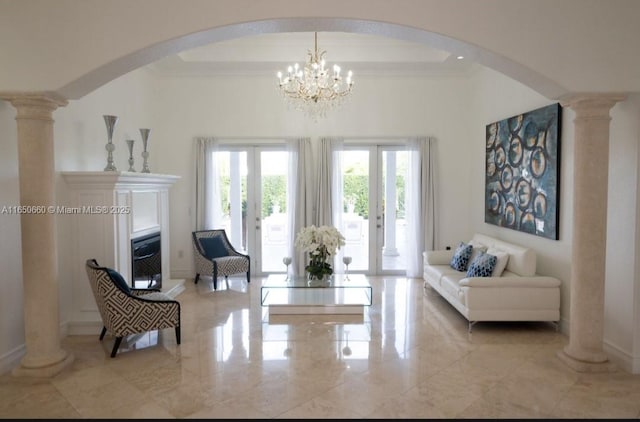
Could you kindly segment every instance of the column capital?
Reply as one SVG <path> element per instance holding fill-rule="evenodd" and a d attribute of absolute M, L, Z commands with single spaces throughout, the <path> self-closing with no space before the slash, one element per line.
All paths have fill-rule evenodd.
<path fill-rule="evenodd" d="M 617 103 L 626 100 L 627 96 L 623 93 L 580 93 L 576 94 L 571 94 L 564 97 L 560 100 L 560 104 L 564 107 L 570 107 L 575 111 L 578 117 L 605 117 L 609 118 L 609 110 Z"/>
<path fill-rule="evenodd" d="M 0 92 L 0 99 L 8 101 L 16 108 L 17 112 L 16 120 L 24 118 L 31 119 L 38 119 L 51 120 L 51 113 L 59 107 L 67 106 L 68 100 L 54 92 Z"/>

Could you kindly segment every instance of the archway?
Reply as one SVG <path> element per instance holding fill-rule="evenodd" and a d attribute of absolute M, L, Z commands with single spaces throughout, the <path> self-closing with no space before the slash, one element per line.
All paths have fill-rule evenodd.
<path fill-rule="evenodd" d="M 567 90 L 555 82 L 533 70 L 510 59 L 499 55 L 487 49 L 444 35 L 408 26 L 382 22 L 353 19 L 333 18 L 290 18 L 288 19 L 272 19 L 234 24 L 210 29 L 159 42 L 153 45 L 131 53 L 103 65 L 60 88 L 57 93 L 67 99 L 78 99 L 110 81 L 131 71 L 165 57 L 188 49 L 244 36 L 283 32 L 322 31 L 331 32 L 346 32 L 368 34 L 404 40 L 463 55 L 470 60 L 499 72 L 529 87 L 550 99 L 557 99 L 567 94 Z"/>

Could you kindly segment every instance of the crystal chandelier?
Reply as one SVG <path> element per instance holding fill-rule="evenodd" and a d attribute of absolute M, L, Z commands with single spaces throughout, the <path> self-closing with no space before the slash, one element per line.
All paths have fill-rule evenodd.
<path fill-rule="evenodd" d="M 340 74 L 341 68 L 334 64 L 332 72 L 325 68 L 324 55 L 326 51 L 318 52 L 317 31 L 315 37 L 315 47 L 314 52 L 308 51 L 309 58 L 303 69 L 299 68 L 298 63 L 288 67 L 286 76 L 281 71 L 277 73 L 281 93 L 293 108 L 304 112 L 315 120 L 319 117 L 326 117 L 327 111 L 338 106 L 343 103 L 347 95 L 351 92 L 353 85 L 352 72 L 349 70 L 345 80 Z"/>

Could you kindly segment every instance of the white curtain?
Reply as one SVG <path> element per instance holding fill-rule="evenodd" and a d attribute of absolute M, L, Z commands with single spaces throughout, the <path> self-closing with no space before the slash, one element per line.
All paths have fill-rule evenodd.
<path fill-rule="evenodd" d="M 287 213 L 288 217 L 287 226 L 288 239 L 287 237 L 288 256 L 292 256 L 292 272 L 297 275 L 304 275 L 306 262 L 304 252 L 296 250 L 294 243 L 296 234 L 304 227 L 313 224 L 313 183 L 314 167 L 311 142 L 310 138 L 300 138 L 287 141 L 287 150 L 289 154 L 289 167 L 287 193 Z"/>
<path fill-rule="evenodd" d="M 215 153 L 218 143 L 215 138 L 207 137 L 196 137 L 196 164 L 195 168 L 196 174 L 196 184 L 195 211 L 196 219 L 195 226 L 196 230 L 205 230 L 222 227 L 222 215 L 219 180 L 215 157 Z"/>
<path fill-rule="evenodd" d="M 405 188 L 405 206 L 407 222 L 407 264 L 406 273 L 407 277 L 421 277 L 423 268 L 422 261 L 422 252 L 426 250 L 433 250 L 435 245 L 436 214 L 434 154 L 433 150 L 435 142 L 433 138 L 418 137 L 418 138 L 408 140 L 407 147 L 409 153 L 407 182 Z"/>
<path fill-rule="evenodd" d="M 332 138 L 322 138 L 320 139 L 317 173 L 317 184 L 314 208 L 314 224 L 317 226 L 328 225 L 332 225 L 332 211 L 333 209 L 331 192 L 332 184 L 333 158 L 332 153 Z"/>
<path fill-rule="evenodd" d="M 333 199 L 332 204 L 332 225 L 340 230 L 340 232 L 344 235 L 343 219 L 344 209 L 343 179 L 342 152 L 344 149 L 344 141 L 340 138 L 333 138 L 331 141 L 332 165 L 332 171 L 331 194 Z M 333 268 L 335 272 L 341 272 L 342 257 L 344 256 L 344 248 L 340 248 L 334 258 Z"/>
<path fill-rule="evenodd" d="M 316 199 L 315 204 L 315 216 L 314 221 L 316 226 L 326 225 L 333 226 L 341 230 L 341 224 L 343 197 L 342 192 L 342 179 L 340 157 L 340 152 L 343 148 L 343 138 L 324 137 L 320 139 L 320 144 L 317 174 L 318 174 Z M 341 261 L 341 249 L 334 260 L 333 267 L 335 269 L 339 268 L 336 263 Z"/>

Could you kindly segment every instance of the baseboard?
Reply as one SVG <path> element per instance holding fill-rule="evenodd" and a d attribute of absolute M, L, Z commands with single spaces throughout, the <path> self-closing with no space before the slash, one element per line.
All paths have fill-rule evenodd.
<path fill-rule="evenodd" d="M 0 357 L 0 374 L 3 375 L 11 371 L 20 364 L 20 361 L 26 353 L 26 348 L 24 344 L 19 346 Z"/>
<path fill-rule="evenodd" d="M 81 321 L 69 322 L 68 335 L 92 335 L 99 336 L 103 326 L 101 319 L 96 321 Z"/>
<path fill-rule="evenodd" d="M 171 278 L 174 279 L 192 279 L 196 276 L 195 275 L 192 270 L 188 269 L 180 269 L 176 270 L 175 268 L 172 268 L 171 274 Z"/>
<path fill-rule="evenodd" d="M 7 373 L 11 371 L 19 365 L 21 360 L 26 353 L 26 344 L 22 344 L 11 351 L 0 357 L 0 375 Z M 70 325 L 68 322 L 60 324 L 60 330 L 59 334 L 61 339 L 69 335 L 69 329 Z M 101 330 L 101 323 L 100 328 Z"/>
<path fill-rule="evenodd" d="M 604 351 L 613 363 L 615 363 L 618 367 L 626 372 L 633 374 L 640 374 L 640 357 L 635 357 L 631 355 L 627 352 L 621 349 L 617 346 L 605 340 L 603 342 L 603 347 Z"/>
<path fill-rule="evenodd" d="M 164 281 L 163 282 L 162 292 L 175 299 L 178 295 L 184 291 L 185 289 L 184 285 L 186 280 L 184 279 L 173 279 Z"/>

